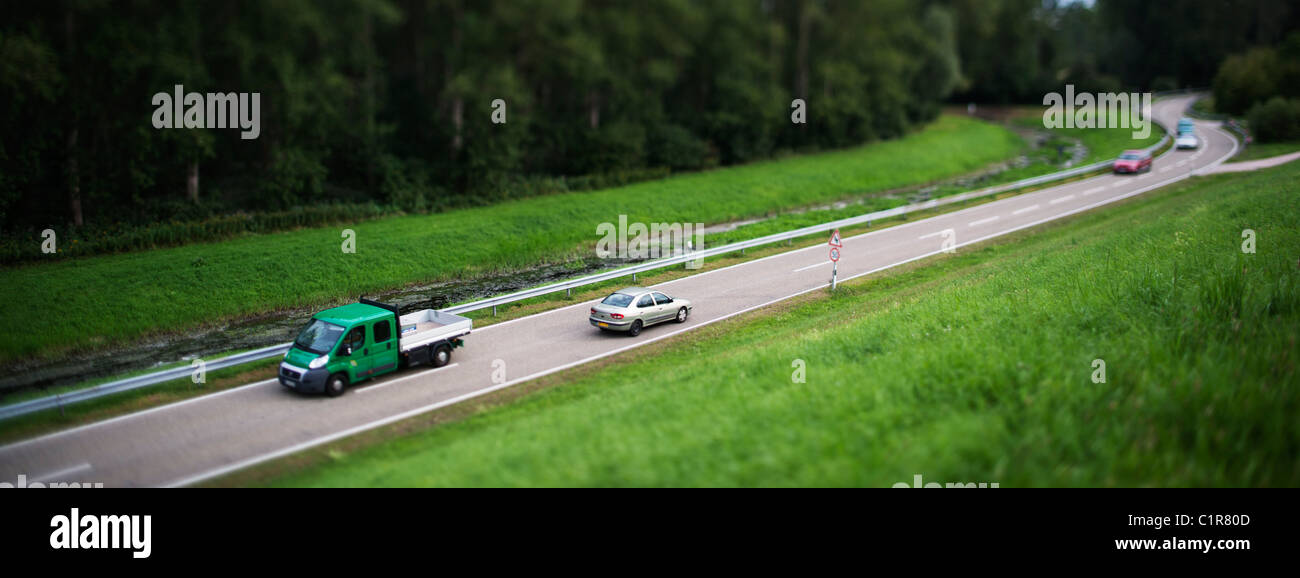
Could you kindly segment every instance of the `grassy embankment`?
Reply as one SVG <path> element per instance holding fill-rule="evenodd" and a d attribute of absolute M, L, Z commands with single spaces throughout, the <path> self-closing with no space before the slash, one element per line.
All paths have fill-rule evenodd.
<path fill-rule="evenodd" d="M 1294 486 L 1300 483 L 1299 378 L 1296 370 L 1300 321 L 1300 164 L 1257 173 L 1197 179 L 1093 213 L 843 285 L 837 295 L 814 294 L 611 359 L 275 462 L 220 482 L 288 486 L 780 485 L 887 486 L 921 473 L 928 482 L 998 481 L 1002 486 Z M 1257 254 L 1242 254 L 1243 228 L 1257 233 Z M 806 361 L 807 383 L 791 383 L 792 361 Z M 1105 361 L 1106 383 L 1094 383 L 1095 360 Z"/>
<path fill-rule="evenodd" d="M 1289 141 L 1287 142 L 1263 143 L 1253 143 L 1245 147 L 1236 155 L 1228 162 L 1239 162 L 1255 160 L 1273 157 L 1292 153 L 1300 151 L 1300 141 Z"/>

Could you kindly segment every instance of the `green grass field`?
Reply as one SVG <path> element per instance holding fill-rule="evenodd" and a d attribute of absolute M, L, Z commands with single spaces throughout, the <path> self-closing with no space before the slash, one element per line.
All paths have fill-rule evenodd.
<path fill-rule="evenodd" d="M 176 332 L 203 323 L 297 306 L 320 305 L 411 283 L 460 278 L 560 261 L 591 251 L 599 222 L 616 222 L 622 213 L 631 221 L 716 223 L 964 174 L 1018 153 L 1025 143 L 1002 127 L 958 117 L 944 117 L 906 138 L 851 149 L 681 176 L 614 189 L 527 199 L 490 207 L 368 221 L 356 225 L 356 254 L 341 253 L 342 227 L 292 231 L 168 249 L 80 259 L 3 270 L 0 297 L 6 304 L 0 317 L 5 326 L 35 329 L 0 335 L 0 360 L 35 354 L 58 355 L 73 348 L 95 347 L 155 333 Z"/>
<path fill-rule="evenodd" d="M 1002 486 L 1292 486 L 1300 484 L 1300 383 L 1296 370 L 1300 314 L 1300 164 L 1247 175 L 1225 175 L 1183 183 L 1109 208 L 841 286 L 836 295 L 815 294 L 557 376 L 536 392 L 471 404 L 457 420 L 430 416 L 308 452 L 225 481 L 283 486 L 887 486 L 919 476 L 934 482 L 998 482 Z M 1242 254 L 1243 229 L 1256 231 L 1257 253 Z M 807 383 L 792 383 L 792 362 L 805 361 Z M 1105 383 L 1094 383 L 1095 360 L 1105 361 Z"/>
<path fill-rule="evenodd" d="M 1253 143 L 1240 150 L 1240 152 L 1229 160 L 1229 162 L 1240 162 L 1274 157 L 1300 151 L 1300 141 L 1289 141 L 1287 142 L 1263 143 Z"/>

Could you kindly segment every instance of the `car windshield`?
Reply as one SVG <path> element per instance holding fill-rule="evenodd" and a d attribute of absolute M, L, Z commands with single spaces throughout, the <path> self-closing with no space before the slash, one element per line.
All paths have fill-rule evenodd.
<path fill-rule="evenodd" d="M 631 295 L 620 293 L 614 293 L 605 298 L 601 303 L 617 307 L 626 307 L 631 303 L 633 296 Z"/>
<path fill-rule="evenodd" d="M 329 352 L 342 336 L 344 327 L 319 320 L 314 318 L 299 334 L 294 343 L 297 348 L 318 354 L 324 354 Z"/>
<path fill-rule="evenodd" d="M 1125 160 L 1141 160 L 1141 155 L 1134 153 L 1124 153 L 1120 155 L 1120 159 Z"/>

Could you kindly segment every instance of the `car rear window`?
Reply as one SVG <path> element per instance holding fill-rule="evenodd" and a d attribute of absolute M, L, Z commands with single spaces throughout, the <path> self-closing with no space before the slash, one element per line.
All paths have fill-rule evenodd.
<path fill-rule="evenodd" d="M 1143 157 L 1139 154 L 1135 153 L 1125 153 L 1120 156 L 1121 159 L 1128 160 L 1139 160 Z"/>
<path fill-rule="evenodd" d="M 605 298 L 601 303 L 617 307 L 625 307 L 630 304 L 633 298 L 631 295 L 620 293 L 614 293 Z"/>

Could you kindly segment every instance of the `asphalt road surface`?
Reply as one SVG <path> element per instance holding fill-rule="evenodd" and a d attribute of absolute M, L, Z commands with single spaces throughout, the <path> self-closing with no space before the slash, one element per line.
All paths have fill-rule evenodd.
<path fill-rule="evenodd" d="M 415 368 L 356 386 L 339 398 L 301 396 L 272 381 L 260 382 L 23 441 L 0 447 L 0 482 L 15 483 L 21 473 L 30 482 L 102 482 L 106 487 L 187 485 L 617 353 L 827 286 L 832 271 L 826 246 L 814 246 L 672 281 L 654 287 L 672 296 L 693 300 L 695 310 L 685 324 L 668 323 L 648 328 L 637 338 L 599 332 L 587 322 L 589 302 L 477 329 L 455 353 L 451 365 L 439 369 Z M 959 247 L 1074 214 L 1160 187 L 1219 164 L 1235 151 L 1237 143 L 1214 123 L 1197 123 L 1204 145 L 1197 151 L 1171 151 L 1156 159 L 1152 171 L 1141 175 L 1099 176 L 845 239 L 838 271 L 840 282 L 939 253 L 947 240 Z M 1189 97 L 1161 101 L 1153 107 L 1156 117 L 1172 128 Z M 493 374 L 504 369 L 505 381 L 495 384 Z"/>

